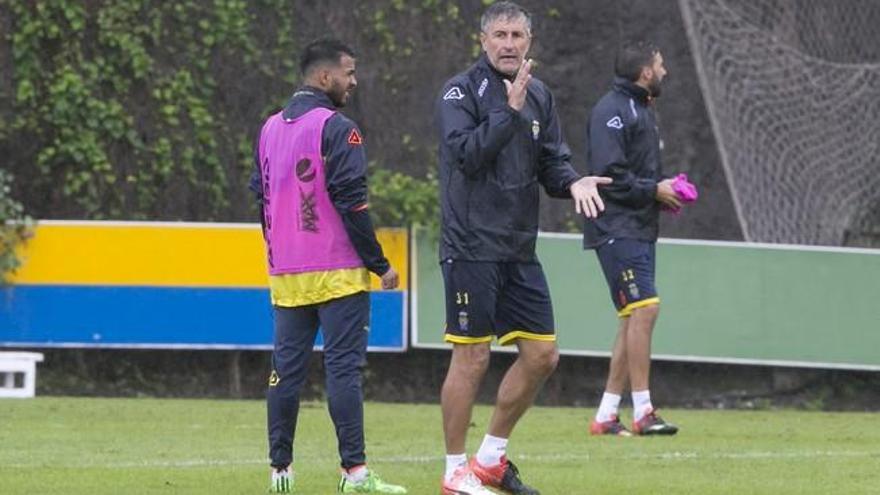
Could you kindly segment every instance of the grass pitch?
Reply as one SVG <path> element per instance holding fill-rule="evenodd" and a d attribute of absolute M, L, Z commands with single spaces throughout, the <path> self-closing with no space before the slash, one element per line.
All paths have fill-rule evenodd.
<path fill-rule="evenodd" d="M 534 408 L 526 415 L 511 440 L 510 453 L 526 479 L 546 494 L 880 494 L 880 414 L 768 411 L 764 412 L 665 410 L 660 413 L 683 428 L 675 438 L 597 438 L 586 435 L 586 422 L 592 410 L 565 408 Z M 260 401 L 50 398 L 26 400 L 0 400 L 0 494 L 60 493 L 69 494 L 264 494 L 268 485 L 264 404 Z M 439 405 L 370 404 L 366 404 L 367 452 L 370 465 L 387 480 L 407 485 L 411 494 L 436 494 L 444 462 Z M 335 438 L 324 404 L 303 404 L 295 449 L 296 493 L 333 494 L 338 477 Z M 482 438 L 491 409 L 477 407 L 467 449 L 472 454 Z"/>

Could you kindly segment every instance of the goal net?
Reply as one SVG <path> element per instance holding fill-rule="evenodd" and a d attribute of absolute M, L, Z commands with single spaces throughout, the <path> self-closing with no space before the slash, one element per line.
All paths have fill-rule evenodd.
<path fill-rule="evenodd" d="M 827 245 L 880 245 L 880 155 L 880 0 L 679 0 L 707 107 L 744 235 L 747 241 Z"/>

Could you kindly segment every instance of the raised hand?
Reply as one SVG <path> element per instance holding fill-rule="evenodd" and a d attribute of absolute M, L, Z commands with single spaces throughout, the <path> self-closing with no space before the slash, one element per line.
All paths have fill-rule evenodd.
<path fill-rule="evenodd" d="M 507 89 L 508 101 L 508 105 L 512 108 L 517 111 L 521 110 L 524 105 L 527 92 L 527 87 L 532 77 L 530 73 L 532 65 L 531 59 L 524 61 L 512 83 L 504 78 L 504 83 Z"/>

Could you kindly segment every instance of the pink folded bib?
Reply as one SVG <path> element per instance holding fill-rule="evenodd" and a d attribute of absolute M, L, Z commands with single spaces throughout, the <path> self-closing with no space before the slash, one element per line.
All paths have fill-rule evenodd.
<path fill-rule="evenodd" d="M 684 173 L 679 173 L 673 180 L 672 187 L 681 202 L 686 204 L 695 202 L 698 198 L 698 192 L 696 186 L 689 182 L 687 175 Z M 674 208 L 664 205 L 663 205 L 662 209 L 677 214 L 681 212 L 681 208 Z"/>

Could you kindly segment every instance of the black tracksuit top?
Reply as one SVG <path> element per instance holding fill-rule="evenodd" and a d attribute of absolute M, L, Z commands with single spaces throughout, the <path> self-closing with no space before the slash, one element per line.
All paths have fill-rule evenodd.
<path fill-rule="evenodd" d="M 439 180 L 442 216 L 440 259 L 499 262 L 534 262 L 539 215 L 539 184 L 551 197 L 570 198 L 569 186 L 580 177 L 570 165 L 571 152 L 563 138 L 552 94 L 541 81 L 533 77 L 529 83 L 525 105 L 519 112 L 508 106 L 504 76 L 493 68 L 484 54 L 472 67 L 447 81 L 438 97 L 435 112 L 439 136 Z"/>
<path fill-rule="evenodd" d="M 586 127 L 587 170 L 590 175 L 600 175 L 612 178 L 614 183 L 599 188 L 606 210 L 596 219 L 587 219 L 584 223 L 584 247 L 588 249 L 597 247 L 614 238 L 624 238 L 655 242 L 658 238 L 660 203 L 655 199 L 658 181 L 663 180 L 660 150 L 660 137 L 653 105 L 647 90 L 625 79 L 617 77 L 614 81 L 613 88 L 598 101 L 591 111 Z"/>

